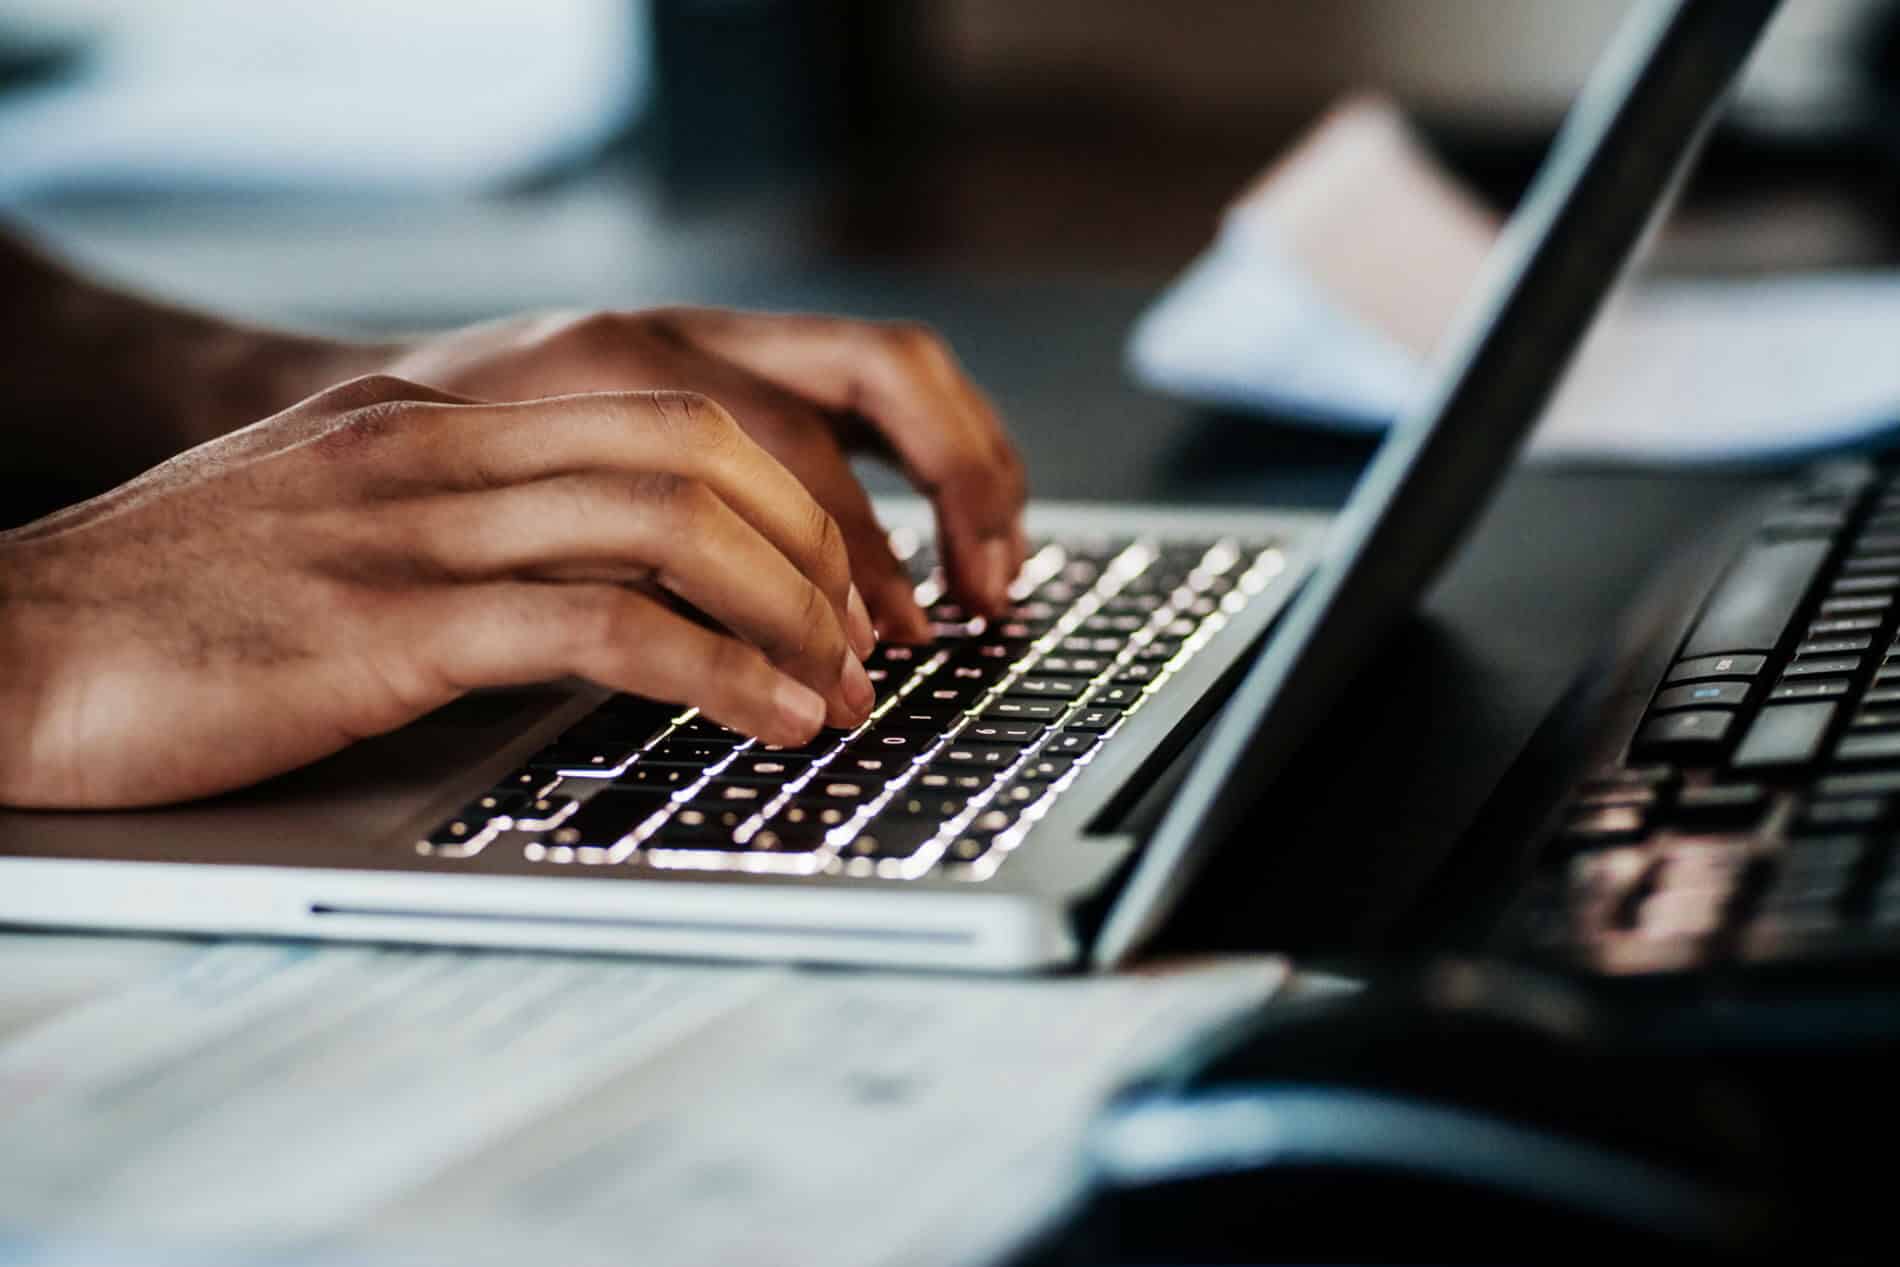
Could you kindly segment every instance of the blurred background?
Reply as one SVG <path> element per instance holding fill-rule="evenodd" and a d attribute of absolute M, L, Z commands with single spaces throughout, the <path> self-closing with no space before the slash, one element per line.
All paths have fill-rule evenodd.
<path fill-rule="evenodd" d="M 1224 204 L 1327 104 L 1351 87 L 1376 86 L 1401 100 L 1451 164 L 1500 205 L 1508 203 L 1627 3 L 1616 0 L 654 0 L 0 0 L 0 204 L 74 254 L 123 278 L 259 318 L 387 326 L 458 321 L 525 306 L 631 304 L 677 299 L 827 302 L 831 292 L 779 286 L 783 278 L 1078 278 L 1139 289 L 1160 284 L 1208 240 Z M 1900 27 L 1888 0 L 1793 0 L 1663 257 L 1684 270 L 1859 264 L 1891 257 L 1900 164 Z"/>

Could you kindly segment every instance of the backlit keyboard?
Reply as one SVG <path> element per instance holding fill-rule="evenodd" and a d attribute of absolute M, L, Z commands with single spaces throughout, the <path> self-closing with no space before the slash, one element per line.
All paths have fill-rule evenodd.
<path fill-rule="evenodd" d="M 764 746 L 695 714 L 617 694 L 414 847 L 423 856 L 456 861 L 502 848 L 551 867 L 621 867 L 912 879 L 933 874 L 974 881 L 991 877 L 1106 742 L 1287 565 L 1274 542 L 1208 541 L 1040 545 L 1010 589 L 1016 605 L 1005 619 L 985 623 L 944 598 L 943 575 L 921 544 L 897 538 L 937 634 L 928 646 L 881 645 L 865 664 L 878 698 L 870 720 L 851 731 L 828 729 L 802 748 Z"/>

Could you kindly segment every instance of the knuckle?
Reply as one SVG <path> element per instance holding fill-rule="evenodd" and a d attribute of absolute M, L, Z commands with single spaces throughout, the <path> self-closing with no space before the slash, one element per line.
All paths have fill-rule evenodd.
<path fill-rule="evenodd" d="M 386 402 L 415 399 L 427 393 L 427 389 L 411 381 L 390 374 L 374 373 L 347 380 L 321 392 L 317 398 L 336 409 L 355 409 Z"/>
<path fill-rule="evenodd" d="M 896 354 L 907 359 L 925 359 L 942 357 L 948 351 L 940 335 L 930 326 L 911 320 L 899 320 L 886 323 L 882 328 L 885 342 Z"/>
<path fill-rule="evenodd" d="M 675 433 L 680 442 L 703 454 L 717 455 L 736 438 L 737 426 L 729 413 L 715 401 L 700 393 L 688 391 L 658 391 L 644 394 L 643 398 L 652 415 Z"/>
<path fill-rule="evenodd" d="M 839 639 L 828 636 L 835 627 L 831 601 L 817 586 L 808 584 L 803 587 L 794 644 L 786 649 L 801 658 L 815 652 L 830 670 L 835 670 L 841 662 L 834 657 L 827 657 L 822 653 L 835 649 L 834 645 Z"/>
<path fill-rule="evenodd" d="M 647 472 L 632 478 L 625 492 L 636 503 L 667 523 L 674 532 L 692 532 L 704 526 L 714 510 L 714 496 L 705 485 L 690 477 L 668 472 Z"/>

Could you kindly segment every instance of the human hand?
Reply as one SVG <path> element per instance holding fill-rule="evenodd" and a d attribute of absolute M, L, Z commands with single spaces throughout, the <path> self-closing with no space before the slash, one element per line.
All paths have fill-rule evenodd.
<path fill-rule="evenodd" d="M 824 724 L 856 725 L 874 704 L 860 660 L 874 640 L 838 526 L 797 479 L 706 398 L 678 392 L 588 394 L 510 404 L 482 404 L 391 378 L 371 377 L 330 389 L 270 418 L 193 449 L 109 493 L 0 536 L 0 804 L 40 807 L 115 807 L 169 802 L 238 787 L 395 728 L 471 689 L 579 676 L 616 689 L 700 707 L 710 718 L 776 743 L 803 744 Z M 673 608 L 670 594 L 722 626 L 716 631 Z"/>
<path fill-rule="evenodd" d="M 930 629 L 845 454 L 854 447 L 889 453 L 935 506 L 941 553 L 952 592 L 978 612 L 995 616 L 1008 604 L 1007 589 L 1028 552 L 1021 518 L 1025 494 L 1024 469 L 996 413 L 938 336 L 916 325 L 679 308 L 513 319 L 417 340 L 382 354 L 377 369 L 481 399 L 512 400 L 584 391 L 673 389 L 699 392 L 715 400 L 798 478 L 841 528 L 859 586 L 883 635 L 899 641 L 924 641 Z"/>

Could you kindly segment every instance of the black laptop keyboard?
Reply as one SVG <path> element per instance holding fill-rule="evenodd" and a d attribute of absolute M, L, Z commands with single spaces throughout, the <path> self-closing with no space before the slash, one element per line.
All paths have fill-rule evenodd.
<path fill-rule="evenodd" d="M 1900 489 L 1890 477 L 1851 467 L 1826 473 L 1773 511 L 1712 593 L 1657 687 L 1622 763 L 1581 785 L 1570 800 L 1514 935 L 1538 950 L 1610 973 L 1655 973 L 1713 966 L 1890 953 L 1900 941 L 1900 861 L 1893 850 L 1900 815 Z"/>
<path fill-rule="evenodd" d="M 930 646 L 880 646 L 866 665 L 879 700 L 869 722 L 853 730 L 827 730 L 801 749 L 770 748 L 688 712 L 624 694 L 612 697 L 495 788 L 416 844 L 417 852 L 437 859 L 468 859 L 503 848 L 532 863 L 910 879 L 937 873 L 974 881 L 990 876 L 1126 720 L 1172 682 L 1177 671 L 1286 565 L 1273 542 L 1207 541 L 1040 545 L 1011 589 L 1017 603 L 1006 619 L 985 623 L 943 598 L 943 580 L 927 550 L 899 539 L 937 634 Z"/>

